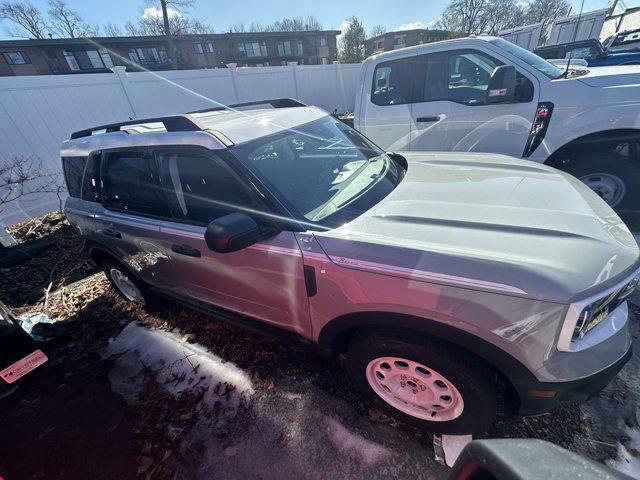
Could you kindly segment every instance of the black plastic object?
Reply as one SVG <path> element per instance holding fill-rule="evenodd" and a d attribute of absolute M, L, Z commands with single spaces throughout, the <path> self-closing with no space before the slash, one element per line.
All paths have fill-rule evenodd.
<path fill-rule="evenodd" d="M 567 480 L 571 479 L 590 480 L 630 480 L 631 477 L 545 441 L 533 439 L 494 439 L 492 440 L 477 440 L 468 444 L 462 451 L 450 473 L 449 480 Z"/>
<path fill-rule="evenodd" d="M 261 100 L 236 104 L 226 105 L 221 105 L 213 107 L 190 112 L 187 114 L 204 113 L 214 111 L 219 111 L 261 105 L 270 105 L 275 108 L 303 107 L 307 105 L 297 100 L 290 98 L 281 98 L 277 99 Z"/>
<path fill-rule="evenodd" d="M 515 93 L 516 83 L 516 68 L 512 65 L 502 65 L 495 68 L 490 78 L 487 90 L 486 103 L 508 103 L 513 102 Z"/>
<path fill-rule="evenodd" d="M 111 133 L 120 131 L 122 126 L 140 125 L 152 123 L 162 123 L 167 132 L 188 131 L 199 131 L 204 129 L 195 119 L 191 118 L 187 115 L 175 115 L 173 116 L 158 117 L 152 118 L 131 120 L 98 126 L 83 130 L 78 131 L 71 134 L 71 139 L 81 138 L 90 136 L 95 132 L 104 130 L 104 133 Z"/>
<path fill-rule="evenodd" d="M 527 142 L 524 149 L 523 154 L 524 158 L 529 157 L 543 141 L 546 134 L 553 111 L 554 105 L 552 102 L 540 102 L 536 109 L 536 113 Z"/>
<path fill-rule="evenodd" d="M 212 221 L 208 226 L 205 233 L 205 240 L 209 249 L 221 253 L 227 253 L 237 251 L 258 242 L 275 234 L 274 229 L 260 226 L 250 217 L 241 213 L 231 213 Z"/>

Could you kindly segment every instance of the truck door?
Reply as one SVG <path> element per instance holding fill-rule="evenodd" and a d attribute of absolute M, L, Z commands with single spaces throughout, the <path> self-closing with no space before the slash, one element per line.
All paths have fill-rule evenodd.
<path fill-rule="evenodd" d="M 383 149 L 391 151 L 406 150 L 410 140 L 410 121 L 412 93 L 416 54 L 379 63 L 374 66 L 372 74 L 366 75 L 363 87 L 363 96 L 364 100 L 360 115 L 361 119 L 359 123 L 361 131 Z"/>
<path fill-rule="evenodd" d="M 416 65 L 416 84 L 414 92 L 415 101 L 411 106 L 410 149 L 417 151 L 470 151 L 500 153 L 521 157 L 529 134 L 537 103 L 537 92 L 531 79 L 522 72 L 517 71 L 516 99 L 509 103 L 487 103 L 486 98 L 490 77 L 495 68 L 504 63 L 485 52 L 474 49 L 452 49 L 420 56 Z"/>

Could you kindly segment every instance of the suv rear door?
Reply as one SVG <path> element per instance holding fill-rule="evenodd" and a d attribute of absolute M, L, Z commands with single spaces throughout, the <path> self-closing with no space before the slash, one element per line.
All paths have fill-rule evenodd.
<path fill-rule="evenodd" d="M 262 215 L 254 215 L 256 211 L 264 212 L 265 208 L 244 179 L 217 154 L 197 147 L 157 147 L 154 152 L 168 210 L 164 213 L 171 218 L 163 221 L 160 229 L 163 250 L 172 258 L 173 272 L 171 278 L 171 288 L 174 294 L 182 298 L 187 297 L 276 325 L 310 337 L 309 308 L 304 279 L 302 254 L 292 231 L 283 231 L 271 238 L 236 252 L 220 253 L 209 250 L 204 239 L 205 230 L 210 221 L 233 212 L 247 213 L 260 223 Z"/>
<path fill-rule="evenodd" d="M 100 175 L 102 203 L 95 215 L 96 236 L 101 244 L 105 246 L 146 282 L 152 285 L 162 285 L 172 273 L 169 258 L 162 249 L 160 227 L 162 220 L 161 214 L 166 210 L 161 197 L 159 180 L 149 153 L 142 148 L 128 148 L 124 149 L 105 151 L 102 158 Z"/>
<path fill-rule="evenodd" d="M 418 56 L 414 102 L 411 106 L 411 120 L 410 151 L 471 151 L 501 153 L 518 157 L 522 155 L 531 127 L 537 103 L 538 92 L 536 78 L 517 70 L 516 100 L 511 103 L 486 103 L 486 96 L 490 77 L 495 67 L 505 63 L 488 52 L 469 48 L 438 51 Z"/>

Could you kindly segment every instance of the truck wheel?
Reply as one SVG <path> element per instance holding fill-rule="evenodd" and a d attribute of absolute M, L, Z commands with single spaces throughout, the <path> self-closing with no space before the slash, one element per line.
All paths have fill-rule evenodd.
<path fill-rule="evenodd" d="M 355 384 L 365 396 L 380 404 L 396 418 L 421 430 L 439 433 L 456 434 L 480 433 L 487 432 L 494 424 L 497 405 L 497 386 L 491 369 L 466 352 L 426 337 L 411 335 L 401 335 L 390 330 L 358 331 L 350 343 L 347 355 L 347 366 Z"/>
<path fill-rule="evenodd" d="M 597 193 L 605 202 L 615 210 L 625 222 L 636 222 L 639 216 L 640 188 L 640 167 L 633 164 L 624 157 L 614 152 L 602 152 L 582 155 L 570 162 L 566 171 L 576 177 Z"/>
<path fill-rule="evenodd" d="M 147 307 L 154 303 L 154 297 L 148 290 L 147 286 L 130 272 L 128 268 L 118 262 L 106 260 L 101 264 L 105 274 L 111 285 L 123 299 Z"/>

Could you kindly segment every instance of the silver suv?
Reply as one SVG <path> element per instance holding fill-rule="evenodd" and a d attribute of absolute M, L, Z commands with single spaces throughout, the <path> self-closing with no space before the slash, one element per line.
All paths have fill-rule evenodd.
<path fill-rule="evenodd" d="M 527 416 L 545 411 L 561 401 L 581 401 L 605 387 L 632 354 L 626 299 L 638 283 L 639 249 L 628 229 L 598 195 L 570 175 L 546 166 L 499 155 L 450 153 L 387 153 L 321 109 L 286 99 L 108 125 L 74 133 L 62 146 L 61 155 L 70 197 L 66 200 L 66 215 L 81 230 L 93 260 L 103 268 L 114 288 L 127 300 L 148 303 L 158 294 L 244 326 L 316 349 L 330 356 L 345 354 L 349 371 L 364 394 L 381 400 L 399 419 L 427 430 L 449 433 L 485 432 L 493 423 L 498 405 Z"/>

